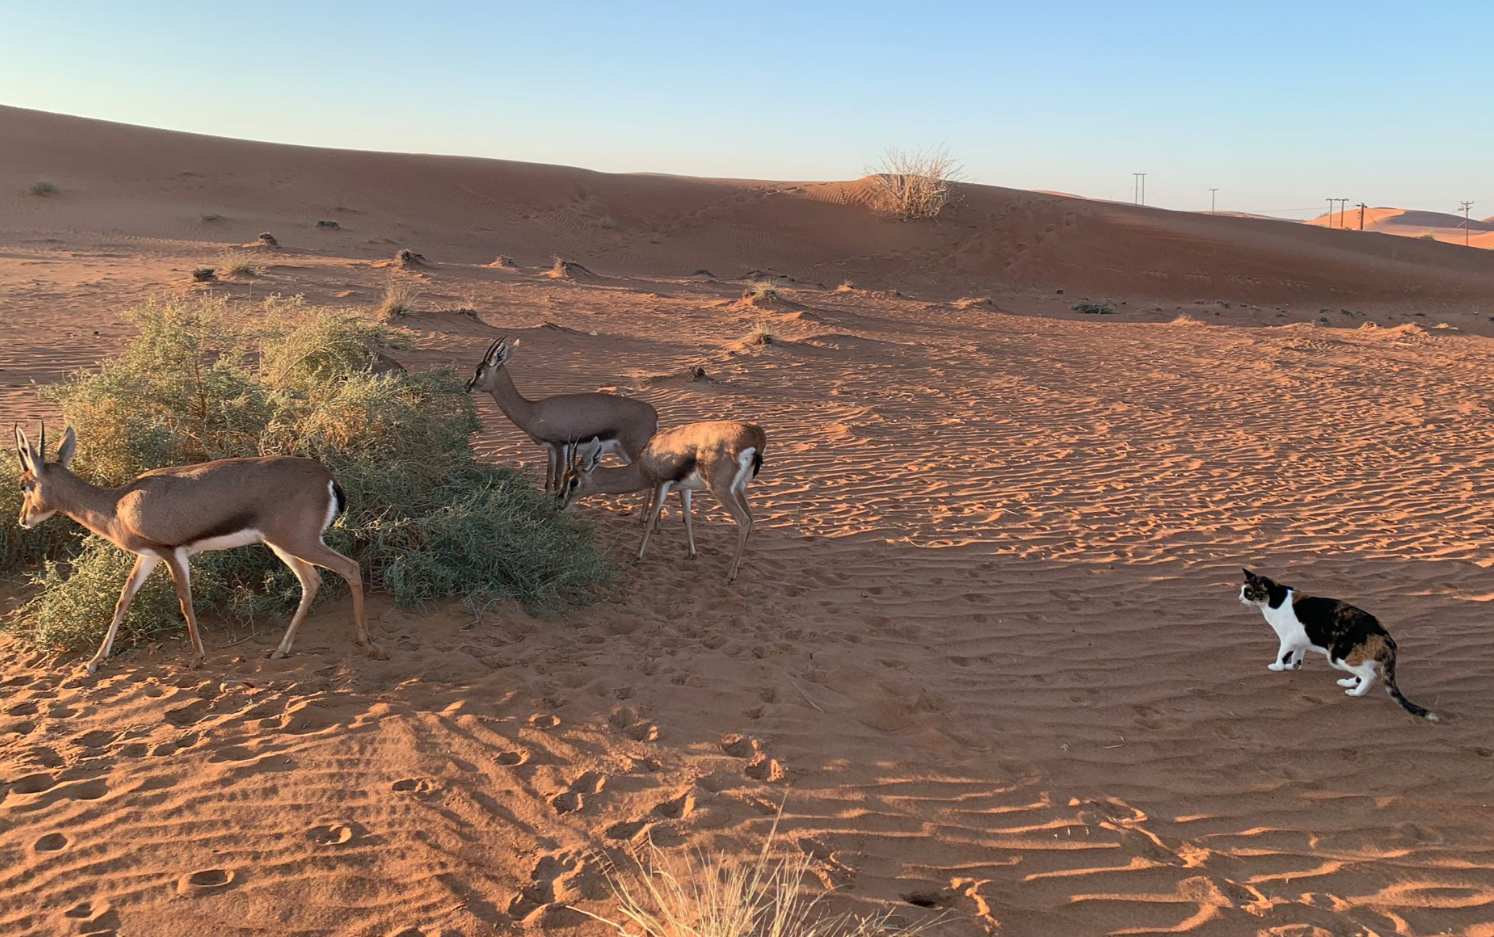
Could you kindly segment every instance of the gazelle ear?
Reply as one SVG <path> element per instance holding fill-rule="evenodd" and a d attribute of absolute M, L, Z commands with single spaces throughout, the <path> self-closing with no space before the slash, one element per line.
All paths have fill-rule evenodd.
<path fill-rule="evenodd" d="M 598 466 L 603 454 L 603 447 L 599 437 L 594 437 L 589 442 L 578 448 L 579 460 L 582 472 L 590 472 Z"/>
<path fill-rule="evenodd" d="M 509 342 L 510 347 L 514 348 L 519 346 L 521 342 L 521 338 L 515 338 L 510 344 Z"/>
<path fill-rule="evenodd" d="M 17 454 L 23 471 L 34 471 L 30 458 L 30 443 L 23 430 L 16 423 L 14 430 L 17 448 Z"/>
<path fill-rule="evenodd" d="M 77 443 L 76 434 L 73 428 L 69 426 L 65 431 L 64 438 L 59 449 L 57 462 L 62 468 L 66 469 L 74 457 Z"/>

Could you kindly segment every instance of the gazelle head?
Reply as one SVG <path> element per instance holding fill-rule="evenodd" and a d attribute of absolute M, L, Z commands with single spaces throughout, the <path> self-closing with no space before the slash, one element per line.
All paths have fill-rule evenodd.
<path fill-rule="evenodd" d="M 520 339 L 515 339 L 510 345 L 505 337 L 494 341 L 475 370 L 473 376 L 465 385 L 465 392 L 469 395 L 480 392 L 493 392 L 497 372 L 503 368 L 512 355 L 513 349 L 520 344 Z"/>
<path fill-rule="evenodd" d="M 56 486 L 72 460 L 76 449 L 76 435 L 72 427 L 67 428 L 55 463 L 49 464 L 45 462 L 46 437 L 44 424 L 42 424 L 38 447 L 33 447 L 23 430 L 17 424 L 15 431 L 17 450 L 22 470 L 21 481 L 23 501 L 18 522 L 22 528 L 32 528 L 44 522 L 58 510 Z"/>
<path fill-rule="evenodd" d="M 567 467 L 561 481 L 559 497 L 560 508 L 563 512 L 579 499 L 592 491 L 592 474 L 599 464 L 604 453 L 604 447 L 599 438 L 594 437 L 590 442 L 576 446 L 571 462 Z"/>

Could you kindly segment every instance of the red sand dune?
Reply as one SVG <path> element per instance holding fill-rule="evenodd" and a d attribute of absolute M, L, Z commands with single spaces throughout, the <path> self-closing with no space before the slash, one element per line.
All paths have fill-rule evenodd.
<path fill-rule="evenodd" d="M 119 312 L 147 296 L 214 292 L 246 305 L 274 292 L 369 309 L 391 281 L 421 291 L 406 366 L 471 365 L 497 335 L 523 336 L 511 369 L 529 395 L 610 387 L 655 403 L 666 427 L 702 418 L 750 418 L 768 430 L 767 463 L 750 492 L 759 521 L 735 586 L 720 583 L 735 535 L 719 509 L 698 516 L 695 562 L 674 515 L 600 603 L 543 621 L 507 606 L 475 623 L 457 602 L 411 613 L 374 596 L 371 623 L 391 660 L 369 661 L 353 645 L 345 601 L 317 608 L 288 660 L 266 660 L 279 628 L 244 633 L 206 622 L 207 666 L 189 672 L 182 640 L 124 650 L 89 678 L 75 660 L 0 642 L 0 934 L 471 936 L 607 932 L 580 912 L 612 913 L 605 871 L 646 842 L 754 855 L 782 806 L 777 852 L 805 854 L 834 908 L 888 911 L 937 935 L 1494 935 L 1494 638 L 1489 627 L 1494 542 L 1483 480 L 1494 466 L 1493 344 L 1494 256 L 1405 238 L 1149 209 L 974 185 L 939 223 L 897 223 L 871 210 L 865 182 L 784 184 L 599 173 L 510 162 L 308 149 L 229 141 L 0 108 L 1 398 L 11 419 L 57 418 L 32 387 L 98 362 L 131 334 Z M 1241 564 L 1373 610 L 1399 640 L 1401 688 L 1445 717 L 1437 727 L 1409 717 L 1380 693 L 1348 700 L 1316 656 L 1300 674 L 1267 672 L 1276 643 L 1259 614 L 1235 601 Z M 542 454 L 482 399 L 482 451 L 539 472 Z M 282 248 L 252 248 L 256 274 L 194 285 L 189 271 L 267 231 Z M 582 505 L 621 556 L 638 536 L 630 497 Z M 781 303 L 742 302 L 744 281 L 774 273 Z M 586 265 L 593 276 L 546 277 L 552 253 Z M 1080 299 L 1111 303 L 1112 316 L 1072 312 Z M 390 264 L 398 247 L 425 255 L 418 267 Z M 741 340 L 756 327 L 775 334 L 767 346 Z"/>

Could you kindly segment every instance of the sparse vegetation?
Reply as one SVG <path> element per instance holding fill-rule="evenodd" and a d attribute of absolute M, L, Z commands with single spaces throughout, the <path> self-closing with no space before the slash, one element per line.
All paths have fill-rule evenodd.
<path fill-rule="evenodd" d="M 425 264 L 425 259 L 423 255 L 409 249 L 401 249 L 396 252 L 394 260 L 397 265 L 406 268 L 419 266 Z"/>
<path fill-rule="evenodd" d="M 42 391 L 45 400 L 59 406 L 80 437 L 75 471 L 97 484 L 119 485 L 149 468 L 227 457 L 275 453 L 312 457 L 327 463 L 348 495 L 348 510 L 326 535 L 330 546 L 359 560 L 367 580 L 406 607 L 448 596 L 463 596 L 477 612 L 493 602 L 513 598 L 538 613 L 586 599 L 589 588 L 607 579 L 611 568 L 593 549 L 588 528 L 562 514 L 519 473 L 479 461 L 470 444 L 481 423 L 452 370 L 376 376 L 371 369 L 393 340 L 391 332 L 353 313 L 316 310 L 297 300 L 275 299 L 249 317 L 218 300 L 148 305 L 127 315 L 140 334 L 114 359 Z M 107 625 L 132 558 L 96 536 L 79 537 L 76 526 L 61 518 L 24 534 L 15 526 L 20 490 L 0 484 L 0 559 L 10 568 L 47 557 L 31 581 L 37 592 L 9 621 L 8 628 L 40 646 L 92 644 Z M 201 554 L 193 559 L 193 589 L 199 614 L 248 623 L 292 611 L 299 588 L 287 569 L 263 546 Z M 131 640 L 183 627 L 169 578 L 158 572 L 140 592 L 124 625 Z"/>
<path fill-rule="evenodd" d="M 420 292 L 413 287 L 392 279 L 386 287 L 375 316 L 380 323 L 390 323 L 400 318 L 415 314 Z"/>
<path fill-rule="evenodd" d="M 776 826 L 760 852 L 745 861 L 736 861 L 723 854 L 698 851 L 676 859 L 649 842 L 645 852 L 625 869 L 608 871 L 608 880 L 616 905 L 616 919 L 583 912 L 627 937 L 914 937 L 924 929 L 896 922 L 890 912 L 865 916 L 832 912 L 822 903 L 826 893 L 810 894 L 814 859 L 803 851 L 781 860 L 772 857 Z"/>
<path fill-rule="evenodd" d="M 273 234 L 266 232 L 259 235 L 257 241 L 259 246 L 271 248 L 279 248 L 278 241 Z"/>
<path fill-rule="evenodd" d="M 855 292 L 856 288 L 852 281 L 848 280 L 843 280 L 836 288 L 833 292 L 840 293 L 846 293 Z"/>
<path fill-rule="evenodd" d="M 201 216 L 201 222 L 210 224 L 218 222 L 222 220 L 223 216 L 217 213 L 206 213 Z"/>
<path fill-rule="evenodd" d="M 1438 239 L 1434 233 L 1429 232 L 1418 236 L 1418 239 L 1436 242 Z"/>
<path fill-rule="evenodd" d="M 928 150 L 904 150 L 890 146 L 880 163 L 867 169 L 875 184 L 883 209 L 905 220 L 937 218 L 955 199 L 953 186 L 964 177 L 961 167 L 944 146 Z"/>
<path fill-rule="evenodd" d="M 774 344 L 777 340 L 777 336 L 770 323 L 765 320 L 757 320 L 752 326 L 744 337 L 744 342 L 750 345 L 767 345 Z"/>
<path fill-rule="evenodd" d="M 256 258 L 250 254 L 239 251 L 228 251 L 223 254 L 220 259 L 221 268 L 224 275 L 231 276 L 251 277 L 257 274 Z"/>
<path fill-rule="evenodd" d="M 34 196 L 46 197 L 58 194 L 60 188 L 55 184 L 48 181 L 38 181 L 31 184 L 28 188 L 28 193 Z"/>
<path fill-rule="evenodd" d="M 516 261 L 511 256 L 499 254 L 490 266 L 502 268 L 513 268 L 517 267 Z"/>
<path fill-rule="evenodd" d="M 743 299 L 755 305 L 769 304 L 780 302 L 782 298 L 775 285 L 767 281 L 759 281 L 749 286 L 743 293 Z"/>
<path fill-rule="evenodd" d="M 618 223 L 612 216 L 608 215 L 601 219 L 600 224 L 603 229 L 610 230 L 614 230 L 618 228 Z"/>
<path fill-rule="evenodd" d="M 198 267 L 193 269 L 192 274 L 194 281 L 201 282 L 207 282 L 216 280 L 216 272 L 214 268 L 208 267 Z"/>
<path fill-rule="evenodd" d="M 1072 310 L 1080 313 L 1096 315 L 1107 315 L 1114 314 L 1115 310 L 1113 306 L 1109 303 L 1086 301 L 1082 301 L 1071 306 Z"/>
<path fill-rule="evenodd" d="M 340 229 L 340 223 L 333 220 L 319 220 L 316 224 L 317 229 L 333 230 Z"/>

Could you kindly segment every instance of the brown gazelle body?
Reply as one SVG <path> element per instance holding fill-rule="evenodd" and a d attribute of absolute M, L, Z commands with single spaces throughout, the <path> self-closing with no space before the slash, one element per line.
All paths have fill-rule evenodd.
<path fill-rule="evenodd" d="M 509 345 L 505 337 L 492 343 L 466 386 L 466 393 L 486 392 L 490 394 L 503 412 L 516 426 L 548 452 L 545 491 L 556 490 L 574 447 L 580 441 L 594 439 L 629 462 L 635 461 L 658 428 L 658 416 L 654 407 L 641 400 L 601 392 L 566 394 L 532 400 L 520 394 L 506 368 L 518 339 Z"/>
<path fill-rule="evenodd" d="M 643 536 L 635 562 L 642 559 L 657 518 L 670 491 L 679 490 L 691 558 L 697 555 L 693 536 L 691 495 L 694 490 L 709 489 L 734 518 L 739 527 L 737 548 L 726 579 L 734 581 L 754 521 L 746 495 L 746 487 L 762 467 L 766 433 L 757 425 L 734 421 L 713 421 L 690 424 L 656 434 L 636 460 L 624 467 L 598 468 L 602 452 L 597 439 L 581 446 L 561 485 L 562 507 L 567 507 L 579 498 L 592 493 L 624 493 L 643 490 L 649 493 Z"/>
<path fill-rule="evenodd" d="M 88 483 L 67 469 L 77 445 L 73 429 L 67 429 L 57 462 L 45 463 L 45 428 L 38 447 L 32 448 L 22 430 L 15 430 L 23 472 L 22 527 L 33 527 L 59 511 L 136 558 L 101 647 L 87 665 L 90 673 L 110 654 L 117 631 L 134 596 L 157 565 L 165 561 L 173 579 L 194 650 L 193 667 L 206 656 L 191 603 L 189 556 L 263 542 L 294 572 L 303 589 L 302 599 L 274 656 L 286 656 L 322 582 L 317 566 L 342 576 L 351 588 L 359 643 L 373 656 L 384 657 L 367 632 L 359 565 L 324 545 L 323 533 L 343 507 L 343 493 L 328 469 L 314 460 L 286 457 L 228 459 L 148 471 L 120 488 L 106 489 Z"/>

